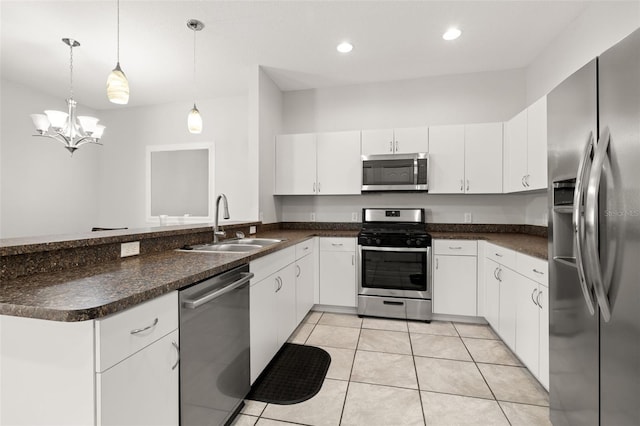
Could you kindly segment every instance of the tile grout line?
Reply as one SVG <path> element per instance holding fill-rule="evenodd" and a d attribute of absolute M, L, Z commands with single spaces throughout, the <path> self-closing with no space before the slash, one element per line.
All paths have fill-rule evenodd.
<path fill-rule="evenodd" d="M 354 351 L 353 362 L 352 360 L 351 368 L 349 374 L 349 379 L 347 382 L 347 386 L 341 412 L 340 414 L 340 418 L 338 424 L 339 425 L 341 425 L 346 405 L 346 401 L 348 396 L 349 389 L 351 382 L 351 378 L 355 364 L 355 359 L 359 344 L 362 328 L 363 327 L 361 326 L 358 334 L 358 338 L 356 343 L 356 347 Z M 362 321 L 361 324 L 362 325 Z"/>
<path fill-rule="evenodd" d="M 422 395 L 422 391 L 420 386 L 420 382 L 417 371 L 417 368 L 411 335 L 411 332 L 407 324 L 408 335 L 414 369 L 414 373 L 416 378 L 416 382 L 418 389 L 418 398 L 420 402 L 420 405 L 422 413 L 423 422 L 425 426 L 427 425 L 426 419 L 426 415 L 423 402 Z"/>

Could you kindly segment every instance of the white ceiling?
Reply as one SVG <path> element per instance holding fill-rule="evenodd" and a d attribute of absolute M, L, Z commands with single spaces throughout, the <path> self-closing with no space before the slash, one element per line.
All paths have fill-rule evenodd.
<path fill-rule="evenodd" d="M 193 100 L 193 32 L 186 27 L 187 19 L 196 18 L 206 23 L 204 30 L 197 34 L 197 100 L 246 93 L 252 65 L 263 65 L 282 90 L 290 90 L 526 67 L 587 7 L 587 1 L 212 1 L 165 1 L 121 0 L 121 65 L 129 80 L 131 89 L 130 106 Z M 104 1 L 15 1 L 1 0 L 1 76 L 62 98 L 69 96 L 69 48 L 60 41 L 65 36 L 81 41 L 81 47 L 74 50 L 74 97 L 80 103 L 96 109 L 119 108 L 107 101 L 105 86 L 107 76 L 116 63 L 116 0 Z M 445 42 L 440 36 L 451 25 L 459 26 L 463 33 L 457 41 Z M 351 54 L 339 54 L 334 48 L 342 40 L 350 40 L 355 47 Z"/>

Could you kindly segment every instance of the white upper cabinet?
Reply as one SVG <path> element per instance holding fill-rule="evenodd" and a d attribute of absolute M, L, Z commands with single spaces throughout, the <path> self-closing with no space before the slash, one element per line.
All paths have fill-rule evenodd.
<path fill-rule="evenodd" d="M 505 123 L 504 192 L 514 192 L 547 188 L 547 105 L 545 96 L 507 122 Z"/>
<path fill-rule="evenodd" d="M 528 138 L 527 149 L 528 167 L 527 171 L 528 175 L 527 179 L 528 189 L 530 190 L 547 188 L 547 105 L 546 96 L 538 100 L 527 109 L 528 119 L 528 125 L 527 132 Z"/>
<path fill-rule="evenodd" d="M 502 187 L 503 123 L 482 123 L 480 124 L 465 125 L 465 193 L 502 193 Z"/>
<path fill-rule="evenodd" d="M 430 143 L 429 160 L 429 193 L 464 193 L 465 163 L 464 165 L 465 133 L 465 127 L 462 125 L 455 125 L 451 126 L 435 126 L 429 127 L 429 139 Z"/>
<path fill-rule="evenodd" d="M 429 128 L 429 166 L 430 170 L 429 193 L 502 193 L 502 150 L 503 144 L 502 123 L 482 123 L 480 124 L 444 126 L 433 126 Z"/>
<path fill-rule="evenodd" d="M 275 182 L 275 195 L 287 195 L 291 194 L 302 195 L 311 195 L 315 194 L 316 184 L 316 134 L 293 134 L 289 135 L 277 135 L 276 141 Z"/>
<path fill-rule="evenodd" d="M 280 135 L 276 136 L 275 195 L 316 195 L 361 194 L 361 184 L 360 131 L 355 131 L 314 134 L 302 134 Z"/>
<path fill-rule="evenodd" d="M 341 194 L 360 194 L 362 185 L 361 181 L 362 165 L 360 154 L 360 131 L 346 131 L 342 132 L 321 133 L 317 135 L 317 194 L 321 195 L 330 194 L 334 195 Z"/>
<path fill-rule="evenodd" d="M 388 129 L 362 130 L 362 155 L 387 154 L 429 152 L 429 132 L 426 126 L 420 127 Z"/>

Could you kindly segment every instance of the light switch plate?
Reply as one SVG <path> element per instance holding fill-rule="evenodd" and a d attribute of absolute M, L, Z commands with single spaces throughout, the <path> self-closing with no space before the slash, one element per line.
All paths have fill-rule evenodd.
<path fill-rule="evenodd" d="M 256 226 L 250 226 L 249 229 L 249 234 L 255 234 L 257 231 Z"/>
<path fill-rule="evenodd" d="M 121 243 L 121 257 L 126 257 L 130 256 L 139 255 L 140 251 L 140 244 L 139 240 L 134 242 Z"/>
<path fill-rule="evenodd" d="M 472 214 L 470 213 L 464 213 L 464 223 L 472 223 Z"/>
<path fill-rule="evenodd" d="M 310 220 L 311 222 L 315 222 L 316 220 L 316 216 L 314 212 L 313 211 L 310 215 Z"/>
<path fill-rule="evenodd" d="M 358 220 L 358 216 L 357 212 L 352 212 L 351 216 L 351 220 L 354 222 L 357 222 Z"/>

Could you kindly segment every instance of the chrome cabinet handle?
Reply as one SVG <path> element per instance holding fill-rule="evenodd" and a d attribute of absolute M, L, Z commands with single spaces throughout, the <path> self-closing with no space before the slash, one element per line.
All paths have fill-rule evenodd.
<path fill-rule="evenodd" d="M 460 191 L 463 192 L 464 190 L 464 180 L 461 179 L 460 182 Z"/>
<path fill-rule="evenodd" d="M 313 193 L 316 193 L 316 184 L 314 181 L 313 186 Z"/>
<path fill-rule="evenodd" d="M 494 271 L 494 278 L 499 281 L 498 275 L 497 275 L 499 268 L 500 267 L 496 267 Z"/>
<path fill-rule="evenodd" d="M 130 331 L 130 334 L 135 335 L 141 333 L 150 329 L 154 327 L 158 324 L 159 321 L 157 317 L 156 317 L 152 324 L 149 325 L 143 328 L 135 329 Z"/>
<path fill-rule="evenodd" d="M 174 370 L 179 365 L 180 359 L 180 351 L 178 345 L 175 343 L 177 342 L 172 342 L 172 344 L 176 351 L 177 355 L 177 359 L 175 363 L 172 367 L 171 369 Z"/>
<path fill-rule="evenodd" d="M 525 180 L 526 186 L 529 187 L 530 187 L 530 183 L 529 182 L 530 178 L 530 174 L 527 174 Z"/>
<path fill-rule="evenodd" d="M 500 268 L 499 267 L 498 275 L 498 279 L 501 283 L 502 281 L 502 271 L 504 271 Z"/>
<path fill-rule="evenodd" d="M 393 141 L 390 141 L 389 144 L 389 151 L 392 152 L 393 152 Z"/>
<path fill-rule="evenodd" d="M 590 278 L 593 284 L 604 322 L 609 322 L 611 318 L 611 313 L 610 304 L 606 293 L 605 288 L 598 249 L 598 213 L 597 209 L 600 192 L 599 189 L 604 168 L 610 169 L 607 153 L 607 149 L 610 142 L 610 131 L 606 126 L 596 146 L 590 177 L 588 183 L 586 195 L 585 212 L 586 249 L 588 260 L 587 264 L 590 271 Z"/>
<path fill-rule="evenodd" d="M 343 243 L 332 243 L 332 246 L 338 247 L 339 246 L 343 246 Z"/>
<path fill-rule="evenodd" d="M 536 288 L 535 287 L 531 295 L 531 299 L 534 304 L 538 306 L 538 304 L 536 300 L 536 296 L 534 296 L 537 291 L 538 293 L 538 289 Z"/>
<path fill-rule="evenodd" d="M 355 266 L 355 255 L 352 255 L 352 265 Z"/>
<path fill-rule="evenodd" d="M 300 277 L 301 273 L 301 269 L 299 265 L 296 265 L 297 273 L 296 272 L 296 277 Z"/>
<path fill-rule="evenodd" d="M 534 268 L 532 271 L 537 274 L 542 275 L 544 275 L 544 272 L 540 271 L 538 271 L 538 270 Z"/>
<path fill-rule="evenodd" d="M 469 191 L 470 187 L 469 181 L 467 178 L 466 183 L 466 191 Z"/>
<path fill-rule="evenodd" d="M 320 193 L 321 191 L 320 182 L 318 182 L 317 185 L 317 192 Z"/>
<path fill-rule="evenodd" d="M 281 277 L 276 277 L 277 288 L 275 292 L 277 293 L 278 292 L 281 290 L 283 283 L 282 285 L 282 281 Z"/>
<path fill-rule="evenodd" d="M 583 205 L 585 192 L 584 185 L 590 173 L 591 167 L 591 156 L 594 149 L 593 136 L 593 132 L 589 132 L 586 144 L 582 158 L 577 170 L 575 187 L 574 192 L 572 222 L 573 228 L 574 254 L 576 261 L 576 267 L 581 288 L 589 312 L 592 317 L 595 313 L 595 304 L 593 299 L 592 290 L 588 287 L 584 262 L 585 258 L 583 251 L 583 242 L 585 238 L 585 231 L 583 211 Z"/>
<path fill-rule="evenodd" d="M 496 252 L 495 255 L 497 257 L 503 257 L 503 255 Z"/>
<path fill-rule="evenodd" d="M 525 179 L 526 175 L 523 175 L 521 180 L 522 186 L 526 188 L 526 186 Z"/>
<path fill-rule="evenodd" d="M 436 270 L 439 269 L 439 258 L 436 258 Z"/>
<path fill-rule="evenodd" d="M 399 151 L 399 142 L 397 141 L 395 141 L 395 150 L 396 152 Z"/>
<path fill-rule="evenodd" d="M 454 250 L 459 250 L 463 248 L 460 246 L 449 246 L 449 249 Z"/>
<path fill-rule="evenodd" d="M 536 304 L 541 308 L 539 309 L 543 309 L 542 305 L 540 303 L 540 298 L 543 292 L 541 291 L 543 290 L 540 290 L 536 299 Z"/>

